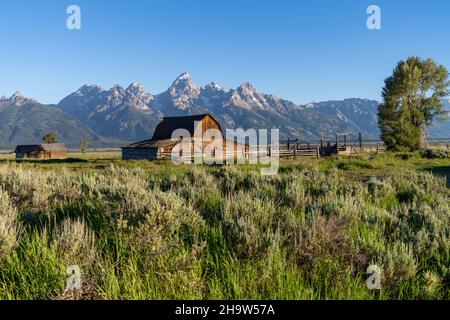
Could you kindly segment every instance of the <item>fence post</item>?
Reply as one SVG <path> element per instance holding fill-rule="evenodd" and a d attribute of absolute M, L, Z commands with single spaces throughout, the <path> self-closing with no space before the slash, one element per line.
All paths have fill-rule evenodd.
<path fill-rule="evenodd" d="M 320 147 L 318 146 L 316 150 L 316 155 L 317 159 L 320 159 Z"/>
<path fill-rule="evenodd" d="M 362 134 L 363 133 L 359 132 L 359 145 L 360 153 L 363 153 L 362 138 Z"/>

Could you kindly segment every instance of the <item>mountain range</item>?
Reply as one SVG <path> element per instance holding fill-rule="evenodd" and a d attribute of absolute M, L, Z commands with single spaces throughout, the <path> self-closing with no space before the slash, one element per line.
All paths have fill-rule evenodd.
<path fill-rule="evenodd" d="M 8 146 L 40 142 L 42 136 L 49 132 L 55 132 L 61 141 L 70 146 L 78 146 L 81 140 L 89 140 L 92 146 L 116 146 L 132 141 L 147 139 L 152 136 L 157 124 L 166 116 L 178 116 L 205 113 L 210 113 L 220 121 L 223 128 L 279 128 L 281 139 L 292 138 L 300 138 L 304 140 L 316 141 L 321 138 L 332 138 L 336 132 L 349 132 L 355 138 L 360 131 L 365 140 L 379 140 L 379 132 L 376 113 L 379 102 L 367 99 L 347 99 L 338 101 L 314 102 L 302 105 L 267 94 L 260 93 L 249 83 L 244 83 L 235 89 L 226 89 L 214 82 L 200 87 L 194 84 L 188 73 L 182 73 L 165 92 L 155 95 L 150 94 L 139 83 L 133 83 L 125 89 L 117 85 L 107 90 L 97 85 L 85 85 L 63 99 L 56 105 L 45 105 L 16 93 L 11 98 L 0 98 L 0 146 Z M 450 137 L 450 122 L 437 123 L 429 129 L 429 136 L 443 138 Z M 450 110 L 450 102 L 445 100 L 446 107 Z"/>

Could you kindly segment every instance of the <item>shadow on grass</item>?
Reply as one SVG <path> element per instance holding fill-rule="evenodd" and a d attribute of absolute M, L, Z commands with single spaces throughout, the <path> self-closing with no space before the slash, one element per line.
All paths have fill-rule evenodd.
<path fill-rule="evenodd" d="M 11 160 L 16 162 L 17 163 L 21 163 L 40 164 L 60 164 L 81 163 L 86 163 L 89 161 L 88 160 L 76 158 L 68 158 L 64 159 L 36 159 L 17 159 Z"/>
<path fill-rule="evenodd" d="M 427 169 L 425 170 L 432 172 L 433 174 L 441 176 L 446 177 L 446 178 L 447 187 L 450 187 L 450 166 L 443 166 L 439 167 L 435 167 Z"/>

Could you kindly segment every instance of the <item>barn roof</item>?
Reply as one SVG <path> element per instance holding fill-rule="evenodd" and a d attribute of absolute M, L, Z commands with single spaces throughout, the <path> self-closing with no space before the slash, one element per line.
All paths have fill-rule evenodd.
<path fill-rule="evenodd" d="M 202 114 L 200 115 L 185 116 L 175 117 L 164 117 L 162 122 L 157 126 L 154 134 L 152 140 L 163 140 L 172 138 L 172 134 L 175 130 L 180 129 L 184 129 L 188 131 L 192 137 L 194 134 L 195 127 L 194 125 L 196 121 L 202 121 L 205 117 L 209 116 L 215 120 L 218 123 L 214 117 L 209 114 Z"/>
<path fill-rule="evenodd" d="M 124 147 L 121 148 L 124 149 L 152 149 L 162 147 L 169 145 L 178 143 L 178 141 L 172 141 L 171 139 L 157 140 L 149 139 L 151 140 L 146 140 L 130 144 Z"/>
<path fill-rule="evenodd" d="M 162 140 L 158 140 L 148 139 L 150 140 L 146 140 L 130 144 L 126 146 L 122 147 L 122 149 L 155 149 L 159 148 L 178 144 L 181 141 L 177 140 L 167 139 Z M 210 144 L 213 141 L 209 140 L 205 140 L 201 140 L 203 146 Z M 183 142 L 191 142 L 196 140 L 193 138 L 188 138 L 183 140 Z M 224 139 L 224 141 L 225 145 L 229 143 L 235 143 L 235 141 Z M 240 145 L 244 145 L 240 143 L 239 143 L 236 144 Z"/>
<path fill-rule="evenodd" d="M 15 150 L 15 153 L 23 153 L 41 151 L 68 151 L 68 150 L 64 144 L 37 144 L 35 145 L 18 145 Z"/>

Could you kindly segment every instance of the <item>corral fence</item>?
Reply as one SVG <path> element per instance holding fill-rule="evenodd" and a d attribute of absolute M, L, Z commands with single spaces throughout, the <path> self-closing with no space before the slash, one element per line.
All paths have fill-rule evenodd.
<path fill-rule="evenodd" d="M 302 145 L 299 143 L 292 144 L 292 142 L 297 140 L 290 140 L 289 144 L 284 141 L 280 141 L 280 144 L 276 147 L 270 145 L 260 146 L 255 146 L 249 147 L 244 153 L 244 150 L 235 150 L 230 152 L 229 150 L 215 150 L 210 154 L 206 155 L 201 152 L 193 152 L 183 155 L 182 153 L 176 156 L 180 160 L 187 162 L 193 161 L 197 158 L 210 159 L 242 159 L 246 161 L 250 159 L 257 159 L 275 157 L 282 158 L 291 157 L 314 158 L 320 158 L 321 154 L 320 145 L 306 143 Z M 172 158 L 172 152 L 159 152 L 159 158 L 164 159 Z"/>
<path fill-rule="evenodd" d="M 362 143 L 361 133 L 357 143 L 350 143 L 346 134 L 341 134 L 337 133 L 335 143 L 332 143 L 330 139 L 322 139 L 317 143 L 306 142 L 299 139 L 291 139 L 279 141 L 278 146 L 253 146 L 246 151 L 238 150 L 231 152 L 228 150 L 219 151 L 215 149 L 210 155 L 206 155 L 201 152 L 192 152 L 188 154 L 176 156 L 184 162 L 189 162 L 193 161 L 197 158 L 202 159 L 220 159 L 226 161 L 226 159 L 239 159 L 248 160 L 255 157 L 259 159 L 266 157 L 293 158 L 319 158 L 329 156 L 334 154 L 347 155 L 355 155 L 365 153 L 381 154 L 386 152 L 386 147 L 378 142 Z M 159 154 L 159 158 L 165 159 L 173 157 L 171 152 L 163 152 Z"/>

